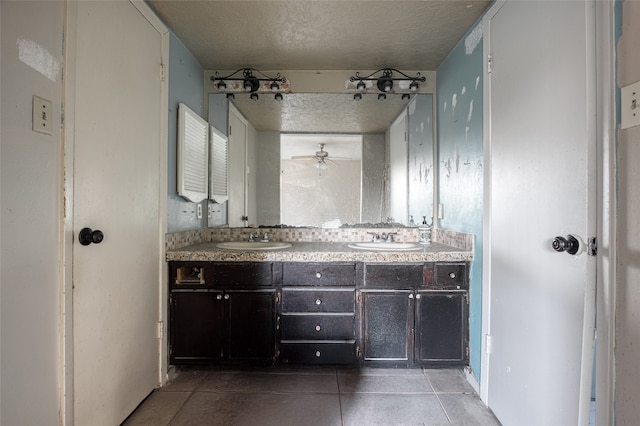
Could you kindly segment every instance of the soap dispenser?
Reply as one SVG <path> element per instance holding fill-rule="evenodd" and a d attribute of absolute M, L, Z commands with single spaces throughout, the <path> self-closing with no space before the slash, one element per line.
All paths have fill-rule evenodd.
<path fill-rule="evenodd" d="M 427 223 L 426 218 L 426 216 L 423 216 L 423 221 L 421 225 L 419 227 L 419 243 L 423 245 L 430 245 L 431 243 L 431 225 Z"/>

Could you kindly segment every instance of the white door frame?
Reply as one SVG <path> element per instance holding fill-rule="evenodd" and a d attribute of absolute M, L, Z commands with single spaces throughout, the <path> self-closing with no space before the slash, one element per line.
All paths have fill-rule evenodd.
<path fill-rule="evenodd" d="M 75 97 L 75 82 L 77 19 L 77 3 L 67 0 L 65 4 L 66 10 L 64 31 L 65 47 L 64 65 L 65 73 L 63 84 L 64 123 L 62 132 L 64 144 L 64 217 L 62 225 L 61 250 L 62 254 L 60 274 L 63 285 L 60 298 L 61 308 L 60 364 L 59 368 L 60 380 L 60 421 L 62 425 L 73 426 L 74 416 L 73 303 L 73 255 L 74 195 Z M 161 127 L 160 132 L 160 178 L 158 243 L 160 253 L 165 253 L 165 235 L 167 231 L 168 151 L 168 80 L 169 32 L 167 28 L 143 0 L 128 0 L 158 31 L 162 38 L 162 55 L 165 61 L 161 95 L 160 116 Z M 167 264 L 162 256 L 158 261 L 159 279 L 159 321 L 163 329 L 159 331 L 159 370 L 158 384 L 164 384 L 167 380 L 168 357 L 167 328 L 168 297 L 166 284 L 168 277 Z"/>
<path fill-rule="evenodd" d="M 615 156 L 615 134 L 616 130 L 615 93 L 616 86 L 615 67 L 614 1 L 601 2 L 595 1 L 595 50 L 597 69 L 594 83 L 597 98 L 595 124 L 596 128 L 597 200 L 597 237 L 599 249 L 597 260 L 596 297 L 595 303 L 597 315 L 596 368 L 596 424 L 613 424 L 614 382 L 615 307 L 616 257 L 616 225 Z M 491 273 L 488 251 L 484 256 L 483 272 L 482 331 L 482 349 L 480 397 L 488 406 L 489 373 L 488 342 L 491 301 L 490 287 Z M 490 204 L 486 198 L 490 191 L 491 150 L 489 143 L 491 132 L 490 78 L 484 78 L 484 154 L 485 176 L 484 188 L 485 194 L 483 232 L 486 252 L 491 245 Z M 498 0 L 483 17 L 484 53 L 483 66 L 485 73 L 489 66 L 489 51 L 490 41 L 489 22 L 507 0 Z"/>

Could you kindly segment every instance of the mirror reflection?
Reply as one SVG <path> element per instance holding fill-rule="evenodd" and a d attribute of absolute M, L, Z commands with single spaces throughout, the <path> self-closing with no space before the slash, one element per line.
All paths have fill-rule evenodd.
<path fill-rule="evenodd" d="M 415 223 L 421 223 L 424 215 L 430 223 L 433 214 L 434 194 L 433 187 L 434 163 L 433 95 L 429 94 L 417 94 L 408 102 L 393 98 L 383 102 L 365 99 L 357 103 L 350 94 L 316 94 L 287 94 L 283 103 L 263 97 L 257 102 L 237 96 L 232 102 L 219 94 L 209 94 L 209 122 L 219 130 L 229 130 L 230 123 L 236 123 L 236 131 L 229 135 L 229 143 L 230 193 L 229 200 L 223 204 L 212 203 L 213 217 L 209 217 L 209 226 L 330 226 L 366 224 L 389 222 L 409 225 L 412 217 Z M 360 212 L 343 216 L 336 214 L 329 206 L 338 204 L 336 200 L 345 199 L 346 195 L 337 188 L 342 189 L 342 181 L 325 185 L 323 192 L 309 190 L 304 196 L 301 188 L 311 188 L 313 183 L 303 181 L 300 173 L 319 177 L 319 172 L 329 181 L 331 177 L 313 163 L 304 168 L 302 159 L 291 160 L 295 156 L 312 156 L 321 151 L 318 140 L 312 140 L 301 153 L 281 152 L 289 148 L 281 146 L 281 139 L 300 134 L 310 136 L 328 135 L 359 138 L 361 142 L 359 165 L 353 164 L 347 168 L 356 176 L 359 170 L 360 192 L 348 198 L 359 200 Z M 323 150 L 329 152 L 329 156 L 338 156 L 339 151 L 325 144 Z M 300 170 L 289 169 L 283 174 L 283 166 L 289 162 Z M 301 198 L 286 197 L 295 193 Z M 327 164 L 327 170 L 331 172 L 331 164 Z M 369 132 L 358 129 L 376 129 Z M 355 158 L 345 154 L 339 157 Z M 326 198 L 324 205 L 318 202 Z M 311 102 L 304 102 L 306 96 Z"/>
<path fill-rule="evenodd" d="M 293 226 L 308 226 L 330 228 L 340 227 L 344 223 L 352 224 L 361 222 L 362 171 L 362 135 L 322 135 L 286 134 L 281 136 L 281 194 L 280 198 L 281 212 L 281 223 Z"/>

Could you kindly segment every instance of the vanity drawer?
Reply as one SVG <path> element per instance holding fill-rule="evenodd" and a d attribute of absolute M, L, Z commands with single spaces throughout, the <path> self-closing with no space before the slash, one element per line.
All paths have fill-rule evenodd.
<path fill-rule="evenodd" d="M 325 288 L 321 289 L 315 288 L 283 288 L 282 293 L 282 313 L 289 313 L 293 312 L 304 313 L 351 313 L 355 312 L 355 289 L 333 288 Z"/>
<path fill-rule="evenodd" d="M 282 326 L 282 339 L 353 339 L 355 336 L 355 316 L 347 314 L 310 315 L 306 314 L 283 314 L 281 318 Z"/>
<path fill-rule="evenodd" d="M 285 341 L 283 340 L 280 347 L 281 351 L 280 358 L 283 363 L 318 364 L 353 364 L 356 360 L 356 347 L 355 340 L 337 341 Z"/>
<path fill-rule="evenodd" d="M 224 263 L 216 262 L 207 267 L 207 281 L 211 280 L 212 284 L 218 288 L 246 288 L 268 286 L 274 286 L 273 273 L 273 263 L 269 262 L 230 262 Z"/>
<path fill-rule="evenodd" d="M 426 286 L 433 282 L 433 264 L 394 264 L 386 263 L 384 264 L 366 264 L 364 270 L 364 286 L 368 288 L 382 288 L 405 289 Z"/>
<path fill-rule="evenodd" d="M 435 283 L 431 287 L 437 289 L 468 290 L 467 273 L 467 267 L 465 263 L 438 263 L 436 266 L 436 278 Z"/>
<path fill-rule="evenodd" d="M 353 263 L 344 264 L 338 263 L 285 263 L 283 266 L 283 281 L 285 285 L 298 286 L 308 285 L 311 286 L 322 286 L 326 285 L 333 286 L 355 286 L 356 276 L 356 265 Z"/>

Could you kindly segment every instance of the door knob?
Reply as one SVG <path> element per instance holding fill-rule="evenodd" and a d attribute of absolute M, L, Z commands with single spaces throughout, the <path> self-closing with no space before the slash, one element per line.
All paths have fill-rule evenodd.
<path fill-rule="evenodd" d="M 577 238 L 570 234 L 566 238 L 559 236 L 555 237 L 552 242 L 552 246 L 555 251 L 559 252 L 563 252 L 565 251 L 569 254 L 574 255 L 579 251 L 580 243 Z"/>
<path fill-rule="evenodd" d="M 93 230 L 89 228 L 83 228 L 79 234 L 79 240 L 80 244 L 85 245 L 89 245 L 92 243 L 98 244 L 103 241 L 104 237 L 102 231 L 98 230 Z"/>

